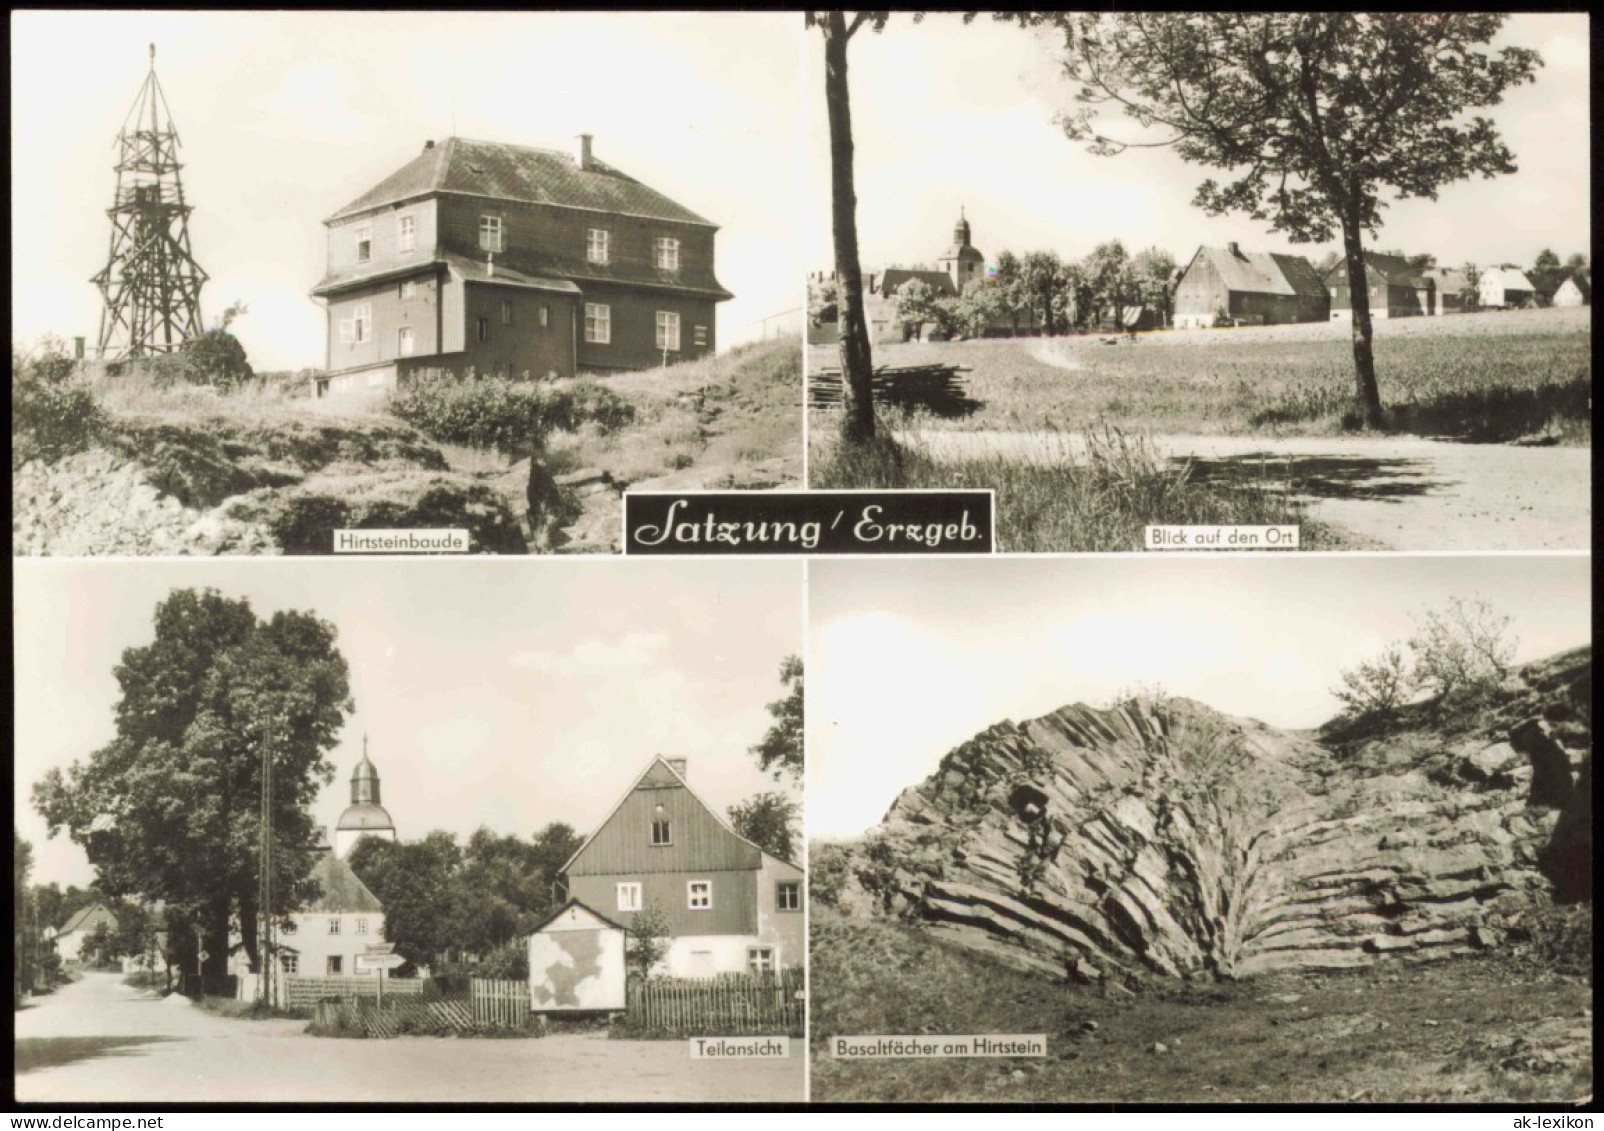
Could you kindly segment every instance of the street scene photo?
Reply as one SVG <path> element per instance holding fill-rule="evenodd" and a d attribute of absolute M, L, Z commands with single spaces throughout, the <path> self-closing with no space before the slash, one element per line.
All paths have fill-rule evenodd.
<path fill-rule="evenodd" d="M 17 579 L 19 668 L 15 797 L 15 1091 L 19 1101 L 43 1103 L 801 1102 L 805 1097 L 805 875 L 802 866 L 802 588 L 798 563 L 413 563 L 83 562 L 20 563 Z"/>

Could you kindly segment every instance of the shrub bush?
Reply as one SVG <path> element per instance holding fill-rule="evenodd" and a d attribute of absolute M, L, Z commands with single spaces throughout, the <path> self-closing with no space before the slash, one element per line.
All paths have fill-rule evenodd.
<path fill-rule="evenodd" d="M 632 422 L 635 408 L 607 387 L 586 381 L 564 390 L 543 389 L 531 383 L 494 378 L 459 380 L 449 375 L 413 378 L 390 402 L 390 412 L 438 441 L 498 450 L 510 456 L 523 456 L 542 446 L 547 435 L 554 430 L 573 431 L 590 421 L 604 433 L 616 430 Z"/>
<path fill-rule="evenodd" d="M 1441 700 L 1461 691 L 1485 692 L 1494 688 L 1508 675 L 1518 640 L 1508 634 L 1511 617 L 1497 613 L 1486 599 L 1453 597 L 1445 609 L 1429 611 L 1420 619 L 1418 632 L 1408 643 L 1415 656 L 1414 679 L 1420 687 L 1433 690 Z"/>
<path fill-rule="evenodd" d="M 26 358 L 13 350 L 12 400 L 13 423 L 13 469 L 33 459 L 54 461 L 89 447 L 103 430 L 105 419 L 87 383 L 76 375 L 74 362 L 47 341 L 42 353 Z"/>
<path fill-rule="evenodd" d="M 1393 643 L 1377 659 L 1341 673 L 1341 684 L 1331 691 L 1348 712 L 1356 716 L 1390 714 L 1403 704 L 1415 688 L 1414 678 L 1401 646 Z"/>

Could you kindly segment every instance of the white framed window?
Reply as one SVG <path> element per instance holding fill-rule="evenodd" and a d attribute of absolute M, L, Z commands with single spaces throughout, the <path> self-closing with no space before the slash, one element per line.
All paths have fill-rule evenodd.
<path fill-rule="evenodd" d="M 708 327 L 704 325 L 699 325 L 694 327 L 693 332 L 693 340 L 696 347 L 701 348 L 705 348 L 708 344 Z"/>
<path fill-rule="evenodd" d="M 753 946 L 748 948 L 747 955 L 748 971 L 753 974 L 760 974 L 771 973 L 776 969 L 773 948 L 764 946 Z"/>
<path fill-rule="evenodd" d="M 616 884 L 616 910 L 621 911 L 642 911 L 642 886 L 640 882 L 621 882 Z"/>
<path fill-rule="evenodd" d="M 343 974 L 343 956 L 337 955 L 327 956 L 326 965 L 326 974 L 330 976 L 337 976 Z"/>
<path fill-rule="evenodd" d="M 362 304 L 351 308 L 351 317 L 341 320 L 339 328 L 341 342 L 348 344 L 364 344 L 370 339 L 372 322 L 371 304 Z"/>
<path fill-rule="evenodd" d="M 703 910 L 712 909 L 712 885 L 710 880 L 692 880 L 687 882 L 687 908 L 693 910 Z"/>
<path fill-rule="evenodd" d="M 339 917 L 331 917 L 328 922 L 328 934 L 335 935 L 341 934 L 341 921 Z"/>
<path fill-rule="evenodd" d="M 398 247 L 401 252 L 410 252 L 416 250 L 417 228 L 415 215 L 401 215 L 398 221 Z"/>
<path fill-rule="evenodd" d="M 280 955 L 280 965 L 283 973 L 292 975 L 298 973 L 299 963 L 299 958 L 298 954 L 285 953 Z"/>
<path fill-rule="evenodd" d="M 676 351 L 680 350 L 680 315 L 675 312 L 657 311 L 656 316 L 656 346 L 658 350 Z"/>
<path fill-rule="evenodd" d="M 654 249 L 654 263 L 658 269 L 668 271 L 678 271 L 680 266 L 680 242 L 677 238 L 665 237 L 660 237 L 655 240 Z"/>
<path fill-rule="evenodd" d="M 356 250 L 358 262 L 365 262 L 371 259 L 372 246 L 371 227 L 367 226 L 355 228 Z"/>
<path fill-rule="evenodd" d="M 398 327 L 397 338 L 397 355 L 402 357 L 413 356 L 415 349 L 415 338 L 413 328 L 409 326 Z"/>
<path fill-rule="evenodd" d="M 603 344 L 610 344 L 610 308 L 607 304 L 585 303 L 585 339 L 586 343 Z"/>
<path fill-rule="evenodd" d="M 502 325 L 508 325 L 512 324 L 513 318 L 513 306 L 510 300 L 502 300 L 500 305 L 501 321 Z"/>
<path fill-rule="evenodd" d="M 364 918 L 358 918 L 355 922 L 355 933 L 358 935 L 368 935 L 368 920 Z"/>
<path fill-rule="evenodd" d="M 480 216 L 479 225 L 479 249 L 498 253 L 503 250 L 503 225 L 501 216 L 487 215 Z"/>
<path fill-rule="evenodd" d="M 417 284 L 416 280 L 404 280 L 399 285 L 398 295 L 400 300 L 405 301 L 415 299 L 417 295 Z"/>
<path fill-rule="evenodd" d="M 651 839 L 650 843 L 654 846 L 665 846 L 672 845 L 670 821 L 666 819 L 654 819 L 651 823 Z"/>
<path fill-rule="evenodd" d="M 596 264 L 607 264 L 609 260 L 610 233 L 607 229 L 592 228 L 587 231 L 587 261 Z"/>
<path fill-rule="evenodd" d="M 777 884 L 776 893 L 776 906 L 779 911 L 799 911 L 801 907 L 801 886 L 799 881 L 782 881 Z"/>

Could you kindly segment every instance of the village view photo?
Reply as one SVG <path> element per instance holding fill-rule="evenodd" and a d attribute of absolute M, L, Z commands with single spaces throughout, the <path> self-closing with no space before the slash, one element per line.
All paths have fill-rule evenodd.
<path fill-rule="evenodd" d="M 801 254 L 793 218 L 803 210 L 799 16 L 653 13 L 26 12 L 13 16 L 13 92 L 70 87 L 72 98 L 17 97 L 12 143 L 13 234 L 14 555 L 331 554 L 337 529 L 464 530 L 475 553 L 607 553 L 619 550 L 624 489 L 763 489 L 802 484 Z"/>
<path fill-rule="evenodd" d="M 591 1102 L 798 1103 L 805 1099 L 805 876 L 802 866 L 802 596 L 798 563 L 391 563 L 359 560 L 316 563 L 23 562 L 17 574 L 18 632 L 30 655 L 17 684 L 15 1097 L 29 1103 L 261 1104 Z"/>
<path fill-rule="evenodd" d="M 997 492 L 999 549 L 1011 551 L 1141 551 L 1146 526 L 1298 524 L 1308 550 L 1584 549 L 1589 545 L 1591 381 L 1589 21 L 1587 15 L 1174 13 L 821 14 L 810 20 L 808 153 L 812 193 L 807 331 L 810 486 L 828 488 L 991 486 Z"/>

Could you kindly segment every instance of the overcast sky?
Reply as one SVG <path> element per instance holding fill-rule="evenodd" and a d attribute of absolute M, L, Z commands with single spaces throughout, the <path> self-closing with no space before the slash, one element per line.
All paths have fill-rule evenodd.
<path fill-rule="evenodd" d="M 322 275 L 326 256 L 322 220 L 416 156 L 425 141 L 451 135 L 567 150 L 578 132 L 593 133 L 596 155 L 717 224 L 717 275 L 737 297 L 719 307 L 720 342 L 734 343 L 752 321 L 799 306 L 805 262 L 797 220 L 804 207 L 801 16 L 795 13 L 418 13 L 81 11 L 12 13 L 13 334 L 27 341 L 47 332 L 96 339 L 100 297 L 89 281 L 107 256 L 116 136 L 148 70 L 147 43 L 157 43 L 157 72 L 180 134 L 195 255 L 211 278 L 201 298 L 208 323 L 237 298 L 251 309 L 234 327 L 257 369 L 322 365 L 325 316 L 307 293 Z"/>
<path fill-rule="evenodd" d="M 48 770 L 85 757 L 113 737 L 118 688 L 111 671 L 125 649 L 151 642 L 154 606 L 176 587 L 213 587 L 232 597 L 247 596 L 260 618 L 284 608 L 311 610 L 336 625 L 357 708 L 331 758 L 337 773 L 313 813 L 328 828 L 349 802 L 349 782 L 366 731 L 386 806 L 405 840 L 442 828 L 464 837 L 480 825 L 524 837 L 559 819 L 588 834 L 656 754 L 689 758 L 689 782 L 718 812 L 758 791 L 783 788 L 759 772 L 749 751 L 771 724 L 764 705 L 782 696 L 778 673 L 783 657 L 803 650 L 801 566 L 797 562 L 514 561 L 461 561 L 17 562 L 14 612 L 16 639 L 15 820 L 36 851 L 35 882 L 87 883 L 93 876 L 81 851 L 62 835 L 51 841 L 30 802 L 31 785 Z"/>
<path fill-rule="evenodd" d="M 1074 103 L 1054 61 L 1056 42 L 1049 36 L 982 19 L 964 27 L 957 15 L 931 15 L 920 25 L 897 13 L 880 36 L 864 30 L 852 38 L 849 55 L 861 256 L 865 269 L 935 260 L 948 244 L 961 205 L 966 209 L 975 244 L 994 263 L 997 252 L 1047 249 L 1080 259 L 1097 244 L 1118 237 L 1130 251 L 1158 245 L 1184 264 L 1200 244 L 1318 255 L 1324 248 L 1295 247 L 1246 217 L 1211 218 L 1189 204 L 1197 185 L 1213 173 L 1162 150 L 1130 150 L 1118 157 L 1096 157 L 1063 137 L 1054 114 Z M 1562 256 L 1590 250 L 1590 146 L 1588 18 L 1584 15 L 1519 15 L 1510 19 L 1497 44 L 1534 47 L 1546 61 L 1534 84 L 1518 88 L 1488 112 L 1517 156 L 1519 174 L 1446 186 L 1437 201 L 1394 202 L 1377 246 L 1433 253 L 1446 264 L 1512 262 L 1527 266 L 1545 246 Z M 807 231 L 812 270 L 831 268 L 828 145 L 821 36 L 813 32 L 808 53 L 810 211 Z M 1111 134 L 1124 120 L 1104 113 Z"/>
<path fill-rule="evenodd" d="M 953 747 L 996 722 L 1030 720 L 1076 701 L 1104 707 L 1122 689 L 1156 684 L 1224 711 L 1288 728 L 1314 728 L 1337 712 L 1331 692 L 1341 672 L 1410 634 L 1422 609 L 1442 607 L 1450 595 L 1482 595 L 1512 618 L 1522 661 L 1590 641 L 1589 559 L 1585 556 L 1284 556 L 1254 557 L 1136 557 L 814 561 L 809 564 L 808 834 L 850 836 L 878 823 L 900 790 L 923 781 Z"/>

